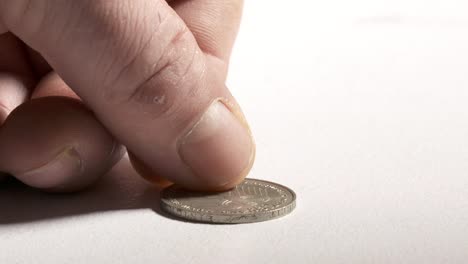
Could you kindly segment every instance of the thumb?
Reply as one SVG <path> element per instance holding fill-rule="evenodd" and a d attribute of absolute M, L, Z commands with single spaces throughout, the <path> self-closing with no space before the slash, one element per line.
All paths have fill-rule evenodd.
<path fill-rule="evenodd" d="M 98 119 L 143 163 L 154 173 L 187 187 L 195 189 L 224 189 L 232 187 L 244 178 L 252 166 L 254 154 L 254 144 L 248 128 L 238 106 L 224 84 L 227 66 L 221 60 L 205 54 L 199 48 L 194 37 L 183 22 L 164 0 L 121 1 L 117 0 L 18 0 L 12 1 L 0 0 L 0 19 L 5 27 L 42 54 L 50 64 L 95 113 Z"/>

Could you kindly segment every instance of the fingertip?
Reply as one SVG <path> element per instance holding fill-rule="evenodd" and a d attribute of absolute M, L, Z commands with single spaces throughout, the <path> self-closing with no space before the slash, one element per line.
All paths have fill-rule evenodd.
<path fill-rule="evenodd" d="M 255 146 L 253 138 L 250 132 L 240 119 L 220 100 L 216 100 L 210 106 L 191 130 L 190 129 L 179 145 L 179 153 L 183 161 L 192 171 L 204 188 L 211 189 L 227 189 L 233 187 L 244 179 L 252 166 L 255 156 Z"/>
<path fill-rule="evenodd" d="M 183 173 L 174 178 L 174 183 L 188 189 L 203 191 L 223 191 L 231 189 L 243 181 L 250 171 L 254 163 L 256 151 L 255 143 L 244 116 L 235 110 L 236 105 L 225 103 L 224 99 L 216 99 L 208 108 L 199 120 L 185 135 L 179 139 L 178 150 L 182 163 L 179 165 L 185 169 Z M 145 179 L 163 188 L 173 183 L 166 178 L 173 176 L 169 170 L 162 175 L 154 164 L 146 164 L 129 150 L 129 158 L 136 171 Z M 158 160 L 159 164 L 165 161 Z"/>
<path fill-rule="evenodd" d="M 130 162 L 132 166 L 138 174 L 146 180 L 162 188 L 167 187 L 173 184 L 172 182 L 165 178 L 161 176 L 156 172 L 152 170 L 147 166 L 138 158 L 132 153 L 133 152 L 128 151 L 128 155 Z"/>
<path fill-rule="evenodd" d="M 27 171 L 15 173 L 15 177 L 16 177 L 26 184 L 31 186 L 37 188 L 53 192 L 68 192 L 80 190 L 95 180 L 94 178 L 83 179 L 84 165 L 79 153 L 74 147 L 67 147 L 55 157 L 36 168 L 31 169 Z M 74 181 L 73 183 L 68 179 L 75 179 L 78 178 L 82 178 L 78 181 Z"/>
<path fill-rule="evenodd" d="M 79 100 L 64 97 L 43 97 L 26 102 L 18 107 L 9 115 L 0 132 L 0 170 L 10 173 L 19 180 L 33 187 L 52 192 L 67 192 L 80 190 L 92 184 L 113 166 L 119 160 L 123 153 L 121 148 L 105 129 L 83 105 Z"/>

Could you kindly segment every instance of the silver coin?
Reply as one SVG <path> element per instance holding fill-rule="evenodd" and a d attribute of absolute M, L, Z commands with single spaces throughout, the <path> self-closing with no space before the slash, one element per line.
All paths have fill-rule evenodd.
<path fill-rule="evenodd" d="M 281 217 L 292 212 L 295 206 L 296 195 L 292 190 L 284 186 L 274 183 L 261 180 L 251 179 L 246 179 L 233 189 L 225 192 L 200 192 L 188 191 L 180 187 L 174 185 L 163 190 L 161 197 L 161 208 L 168 213 L 192 221 L 214 223 L 247 223 L 265 221 Z"/>

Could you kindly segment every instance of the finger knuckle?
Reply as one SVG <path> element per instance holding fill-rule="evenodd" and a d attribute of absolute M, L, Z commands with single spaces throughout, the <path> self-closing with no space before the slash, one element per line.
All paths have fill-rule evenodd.
<path fill-rule="evenodd" d="M 164 30 L 164 27 L 160 26 L 158 30 L 163 32 L 154 33 L 153 41 L 158 41 L 158 36 L 164 35 L 161 39 L 165 39 L 165 45 L 159 44 L 159 52 L 152 52 L 153 56 L 148 57 L 144 49 L 149 49 L 153 48 L 151 43 L 145 44 L 146 48 L 141 50 L 128 66 L 117 80 L 124 78 L 134 78 L 135 80 L 130 86 L 117 88 L 119 84 L 112 85 L 108 91 L 107 98 L 119 104 L 130 104 L 140 109 L 142 113 L 148 114 L 155 118 L 164 115 L 170 115 L 177 110 L 184 98 L 196 92 L 199 81 L 202 77 L 204 70 L 203 58 L 195 41 L 189 30 L 183 26 L 171 31 Z M 137 78 L 127 75 L 136 74 L 134 73 L 140 71 Z"/>
<path fill-rule="evenodd" d="M 169 114 L 178 108 L 183 98 L 195 93 L 198 87 L 198 81 L 203 73 L 203 67 L 199 63 L 200 59 L 196 45 L 192 44 L 184 39 L 188 33 L 182 30 L 171 39 L 171 46 L 158 62 L 158 66 L 154 68 L 152 74 L 140 84 L 134 87 L 128 101 L 135 104 L 143 106 L 146 110 L 145 112 L 150 113 L 153 117 L 157 117 L 163 114 Z"/>

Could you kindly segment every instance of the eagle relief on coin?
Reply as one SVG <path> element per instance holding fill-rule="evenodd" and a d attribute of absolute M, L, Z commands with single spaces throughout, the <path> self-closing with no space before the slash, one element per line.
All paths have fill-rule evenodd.
<path fill-rule="evenodd" d="M 266 181 L 253 179 L 246 179 L 234 188 L 225 192 L 203 192 L 189 191 L 175 185 L 169 187 L 163 190 L 161 197 L 161 208 L 166 212 L 172 215 L 189 220 L 198 222 L 217 223 L 248 223 L 264 221 L 274 219 L 289 214 L 295 207 L 296 195 L 292 190 L 284 186 L 274 183 Z"/>

